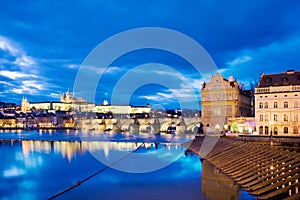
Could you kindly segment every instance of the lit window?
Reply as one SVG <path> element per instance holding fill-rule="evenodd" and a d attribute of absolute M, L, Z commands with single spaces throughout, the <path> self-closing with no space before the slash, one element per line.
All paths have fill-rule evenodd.
<path fill-rule="evenodd" d="M 274 127 L 274 135 L 277 135 L 278 133 L 278 128 L 276 127 Z"/>
<path fill-rule="evenodd" d="M 260 121 L 263 121 L 263 115 L 260 115 L 259 118 Z"/>
<path fill-rule="evenodd" d="M 299 127 L 295 126 L 293 128 L 293 134 L 298 134 L 298 128 Z"/>
<path fill-rule="evenodd" d="M 298 108 L 298 101 L 295 101 L 294 104 L 294 108 Z"/>
<path fill-rule="evenodd" d="M 284 121 L 287 122 L 288 120 L 288 115 L 286 114 L 284 114 Z"/>
<path fill-rule="evenodd" d="M 265 115 L 265 121 L 268 121 L 268 115 Z"/>
<path fill-rule="evenodd" d="M 298 114 L 295 114 L 294 117 L 294 122 L 298 122 Z"/>
<path fill-rule="evenodd" d="M 284 108 L 288 108 L 288 102 L 284 102 Z"/>
<path fill-rule="evenodd" d="M 274 118 L 273 119 L 274 121 L 278 121 L 278 115 L 276 114 L 274 114 Z"/>
<path fill-rule="evenodd" d="M 278 102 L 274 102 L 274 108 L 278 108 Z"/>
<path fill-rule="evenodd" d="M 260 126 L 259 129 L 259 134 L 263 134 L 263 126 Z"/>
<path fill-rule="evenodd" d="M 265 135 L 268 135 L 269 133 L 269 127 L 267 126 L 263 127 L 265 128 Z"/>
<path fill-rule="evenodd" d="M 264 104 L 264 108 L 268 108 L 268 102 L 265 102 Z"/>

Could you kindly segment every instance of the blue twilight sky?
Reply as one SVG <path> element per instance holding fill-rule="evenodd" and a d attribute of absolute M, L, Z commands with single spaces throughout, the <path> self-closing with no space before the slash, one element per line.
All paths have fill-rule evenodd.
<path fill-rule="evenodd" d="M 32 101 L 59 100 L 59 95 L 70 87 L 72 91 L 76 75 L 81 65 L 90 52 L 101 42 L 118 33 L 135 28 L 146 27 L 161 27 L 178 31 L 192 38 L 201 44 L 215 62 L 220 73 L 226 77 L 232 75 L 239 81 L 243 82 L 247 88 L 250 82 L 258 81 L 261 72 L 268 73 L 284 72 L 289 69 L 300 70 L 299 60 L 300 44 L 300 1 L 294 0 L 284 2 L 277 0 L 249 1 L 204 1 L 200 0 L 182 1 L 177 0 L 171 1 L 162 0 L 144 1 L 137 0 L 127 1 L 49 1 L 29 1 L 2 1 L 0 8 L 0 101 L 20 103 L 23 95 Z M 152 70 L 150 77 L 155 77 L 152 84 L 145 84 L 141 85 L 129 94 L 126 88 L 131 87 L 134 81 L 128 81 L 118 87 L 118 98 L 112 103 L 125 104 L 144 105 L 148 103 L 157 108 L 169 108 L 174 107 L 195 108 L 195 95 L 200 99 L 199 94 L 203 81 L 208 80 L 215 70 L 204 74 L 197 74 L 192 65 L 179 56 L 169 52 L 152 49 L 141 49 L 121 56 L 117 59 L 103 72 L 101 66 L 92 66 L 95 74 L 104 73 L 100 83 L 97 88 L 95 99 L 96 103 L 102 103 L 105 98 L 109 101 L 118 81 L 129 71 L 138 66 L 150 63 L 158 63 L 170 67 L 176 71 L 154 70 L 149 66 L 133 70 L 134 76 L 144 78 Z M 163 86 L 158 80 L 162 80 L 167 84 Z M 181 82 L 183 79 L 188 82 Z"/>

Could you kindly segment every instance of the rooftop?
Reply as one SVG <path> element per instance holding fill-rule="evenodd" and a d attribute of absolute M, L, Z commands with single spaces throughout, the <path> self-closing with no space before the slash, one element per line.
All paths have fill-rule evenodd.
<path fill-rule="evenodd" d="M 287 72 L 274 74 L 262 74 L 259 82 L 257 88 L 260 88 L 274 86 L 281 86 L 296 85 L 300 85 L 300 72 L 296 72 L 293 70 L 288 70 Z"/>

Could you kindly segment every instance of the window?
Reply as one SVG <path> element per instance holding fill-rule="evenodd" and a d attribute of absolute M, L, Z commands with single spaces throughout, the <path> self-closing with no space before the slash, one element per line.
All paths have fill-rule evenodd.
<path fill-rule="evenodd" d="M 298 101 L 295 101 L 294 104 L 294 108 L 298 108 Z"/>
<path fill-rule="evenodd" d="M 264 108 L 268 108 L 268 102 L 265 102 L 264 104 Z"/>
<path fill-rule="evenodd" d="M 288 127 L 284 127 L 283 130 L 284 134 L 288 134 Z"/>
<path fill-rule="evenodd" d="M 274 121 L 278 121 L 278 115 L 276 114 L 274 114 L 274 118 L 273 119 Z"/>
<path fill-rule="evenodd" d="M 284 102 L 284 108 L 288 108 L 288 102 Z"/>
<path fill-rule="evenodd" d="M 299 127 L 295 126 L 293 128 L 293 134 L 298 134 L 298 128 Z"/>
<path fill-rule="evenodd" d="M 271 83 L 272 81 L 272 77 L 266 77 L 265 82 L 267 83 Z"/>
<path fill-rule="evenodd" d="M 259 134 L 261 134 L 262 136 L 263 132 L 263 126 L 260 126 L 259 129 Z"/>
<path fill-rule="evenodd" d="M 276 127 L 274 127 L 274 135 L 277 135 L 278 133 L 278 128 Z"/>
<path fill-rule="evenodd" d="M 294 122 L 298 122 L 298 114 L 295 114 L 294 117 Z"/>
<path fill-rule="evenodd" d="M 278 108 L 278 102 L 274 102 L 274 108 Z"/>
<path fill-rule="evenodd" d="M 287 77 L 283 77 L 282 80 L 283 84 L 288 84 L 288 78 Z"/>
<path fill-rule="evenodd" d="M 263 103 L 261 101 L 259 104 L 259 108 L 263 108 Z"/>
<path fill-rule="evenodd" d="M 288 115 L 286 114 L 284 114 L 284 121 L 287 122 L 288 120 Z"/>
<path fill-rule="evenodd" d="M 267 126 L 265 126 L 265 135 L 268 135 L 269 133 L 269 127 Z"/>
<path fill-rule="evenodd" d="M 263 115 L 259 115 L 259 120 L 262 121 L 263 121 Z"/>
<path fill-rule="evenodd" d="M 268 115 L 265 115 L 265 121 L 268 121 Z"/>

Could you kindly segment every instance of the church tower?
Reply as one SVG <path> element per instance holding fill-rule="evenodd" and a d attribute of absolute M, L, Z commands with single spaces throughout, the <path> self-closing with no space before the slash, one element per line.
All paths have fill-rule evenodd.
<path fill-rule="evenodd" d="M 30 111 L 30 105 L 27 99 L 28 98 L 23 97 L 22 100 L 21 106 L 21 110 L 23 113 L 27 113 L 25 112 Z"/>

